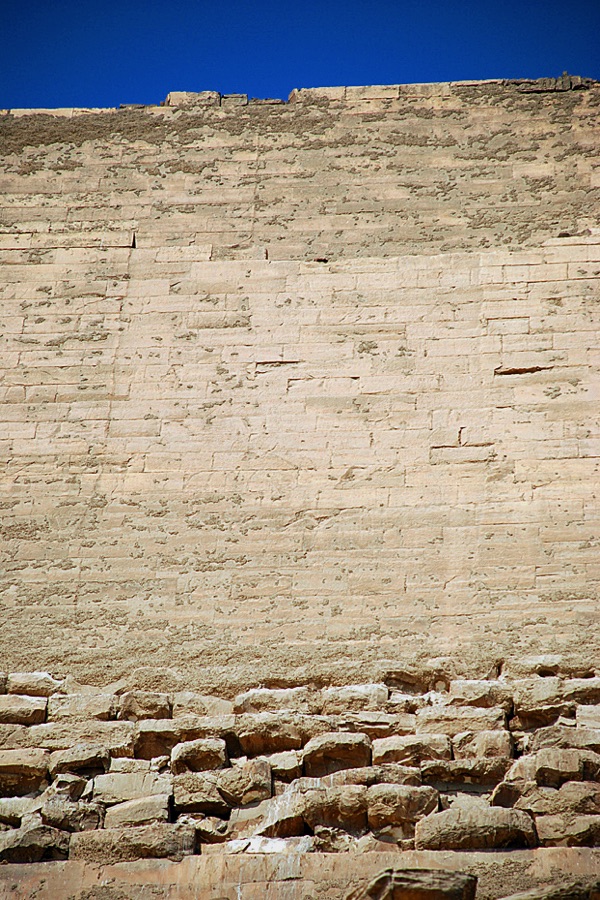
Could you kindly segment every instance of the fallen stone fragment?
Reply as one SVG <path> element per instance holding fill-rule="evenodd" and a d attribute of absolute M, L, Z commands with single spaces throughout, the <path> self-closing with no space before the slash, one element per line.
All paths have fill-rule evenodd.
<path fill-rule="evenodd" d="M 390 737 L 373 741 L 373 765 L 396 762 L 411 766 L 419 766 L 422 761 L 440 759 L 451 759 L 452 754 L 450 738 L 444 734 L 426 734 L 418 736 Z"/>
<path fill-rule="evenodd" d="M 527 813 L 517 810 L 498 807 L 491 807 L 484 809 L 450 809 L 425 817 L 417 823 L 415 833 L 415 845 L 417 850 L 480 850 L 533 847 L 536 845 L 536 836 L 532 818 Z"/>
<path fill-rule="evenodd" d="M 147 691 L 131 691 L 123 694 L 120 699 L 118 718 L 123 720 L 134 721 L 149 719 L 169 719 L 171 715 L 171 708 L 167 694 Z"/>
<path fill-rule="evenodd" d="M 93 830 L 102 826 L 104 810 L 100 804 L 80 801 L 74 802 L 56 797 L 45 801 L 40 810 L 41 819 L 44 824 L 64 831 L 75 832 Z"/>
<path fill-rule="evenodd" d="M 381 784 L 368 788 L 367 795 L 368 825 L 371 829 L 378 830 L 389 825 L 401 825 L 407 823 L 413 824 L 421 818 L 437 811 L 439 802 L 438 792 L 430 787 L 415 787 L 400 785 Z"/>
<path fill-rule="evenodd" d="M 304 796 L 303 819 L 310 829 L 314 830 L 316 826 L 323 826 L 342 829 L 353 835 L 363 835 L 367 830 L 367 789 L 363 786 L 344 786 L 337 788 L 332 788 L 308 791 Z"/>
<path fill-rule="evenodd" d="M 44 722 L 46 717 L 47 699 L 43 698 L 23 696 L 14 694 L 0 694 L 0 723 L 5 724 L 27 725 L 29 726 L 39 724 Z"/>
<path fill-rule="evenodd" d="M 96 801 L 109 805 L 158 794 L 165 794 L 170 795 L 172 791 L 172 776 L 149 772 L 147 773 L 112 773 L 96 776 L 93 781 L 93 797 Z"/>
<path fill-rule="evenodd" d="M 240 765 L 236 765 L 229 769 L 223 770 L 219 773 L 217 782 L 219 791 L 225 800 L 232 806 L 242 806 L 267 799 L 272 796 L 272 775 L 270 766 L 265 759 L 257 758 Z"/>
<path fill-rule="evenodd" d="M 451 737 L 468 730 L 473 732 L 504 729 L 506 725 L 506 713 L 502 707 L 493 707 L 488 709 L 468 706 L 435 706 L 422 708 L 417 713 L 417 734 L 421 735 L 426 733 L 445 734 Z"/>
<path fill-rule="evenodd" d="M 489 759 L 475 759 L 443 760 L 424 762 L 421 767 L 421 776 L 424 784 L 437 786 L 440 791 L 444 789 L 443 785 L 469 784 L 493 786 L 501 782 L 513 763 L 512 759 L 493 758 Z"/>
<path fill-rule="evenodd" d="M 46 750 L 2 750 L 0 754 L 0 796 L 10 797 L 21 794 L 26 794 L 38 789 L 47 778 L 50 755 Z"/>
<path fill-rule="evenodd" d="M 347 900 L 420 900 L 474 900 L 477 883 L 477 877 L 444 870 L 427 871 L 422 869 L 410 869 L 396 870 L 390 867 L 378 875 L 365 887 L 349 893 Z"/>
<path fill-rule="evenodd" d="M 326 688 L 322 689 L 323 711 L 324 715 L 363 710 L 376 710 L 384 707 L 388 699 L 388 686 L 382 683 L 376 684 L 365 684 Z"/>
<path fill-rule="evenodd" d="M 483 731 L 478 733 L 468 732 L 459 733 L 452 739 L 453 755 L 455 759 L 468 758 L 512 758 L 514 754 L 514 742 L 511 734 L 507 731 Z"/>
<path fill-rule="evenodd" d="M 68 749 L 53 752 L 50 757 L 50 772 L 54 776 L 61 773 L 77 773 L 88 778 L 107 771 L 110 764 L 110 756 L 106 747 L 93 744 L 76 744 Z"/>
<path fill-rule="evenodd" d="M 544 847 L 593 847 L 600 846 L 600 815 L 558 815 L 538 816 L 535 821 L 540 845 Z"/>
<path fill-rule="evenodd" d="M 96 719 L 102 721 L 108 721 L 116 718 L 119 705 L 119 698 L 113 694 L 98 693 L 89 693 L 61 695 L 55 694 L 48 699 L 48 722 L 55 722 L 67 720 L 81 720 Z"/>
<path fill-rule="evenodd" d="M 156 823 L 151 825 L 127 828 L 116 828 L 76 833 L 71 836 L 69 858 L 101 863 L 107 865 L 139 859 L 158 859 L 167 858 L 177 861 L 194 852 L 196 839 L 195 829 L 191 826 L 166 823 Z"/>
<path fill-rule="evenodd" d="M 104 823 L 104 828 L 116 828 L 142 826 L 156 822 L 167 822 L 169 817 L 169 794 L 158 794 L 123 802 L 110 807 L 106 811 Z"/>
<path fill-rule="evenodd" d="M 6 683 L 6 689 L 7 693 L 40 697 L 48 697 L 61 689 L 63 682 L 54 678 L 48 672 L 33 672 L 21 673 L 12 673 L 8 675 Z"/>
<path fill-rule="evenodd" d="M 220 768 L 228 764 L 227 748 L 225 741 L 219 738 L 206 738 L 197 740 L 185 742 L 175 745 L 171 754 L 171 767 L 174 774 L 180 774 L 186 771 L 202 771 Z"/>
<path fill-rule="evenodd" d="M 70 838 L 69 834 L 54 828 L 43 825 L 36 825 L 32 827 L 24 827 L 0 833 L 0 862 L 17 863 L 30 863 L 48 860 L 63 860 L 67 858 L 69 852 Z"/>
<path fill-rule="evenodd" d="M 346 768 L 353 768 L 371 765 L 371 742 L 367 735 L 350 733 L 326 733 L 310 740 L 303 750 L 303 761 L 304 773 L 309 777 L 321 777 Z"/>

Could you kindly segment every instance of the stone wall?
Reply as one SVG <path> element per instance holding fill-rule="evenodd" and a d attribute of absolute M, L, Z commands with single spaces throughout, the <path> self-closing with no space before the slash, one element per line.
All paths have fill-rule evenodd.
<path fill-rule="evenodd" d="M 250 858 L 285 841 L 286 860 L 309 851 L 348 850 L 348 859 L 382 844 L 409 853 L 451 854 L 516 843 L 536 858 L 561 846 L 597 844 L 598 662 L 599 307 L 600 251 L 597 82 L 567 79 L 294 91 L 287 104 L 234 95 L 171 93 L 163 106 L 114 110 L 4 111 L 0 114 L 0 459 L 0 658 L 6 671 L 49 670 L 52 676 L 10 676 L 0 702 L 5 791 L 27 801 L 2 798 L 2 853 L 67 857 L 107 864 L 114 854 Z M 290 835 L 268 821 L 290 807 Z M 183 797 L 188 781 L 191 795 L 211 795 L 213 807 Z M 312 772 L 312 751 L 331 762 Z"/>

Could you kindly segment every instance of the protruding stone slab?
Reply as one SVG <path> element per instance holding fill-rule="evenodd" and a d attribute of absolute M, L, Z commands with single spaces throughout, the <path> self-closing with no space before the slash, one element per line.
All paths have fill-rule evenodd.
<path fill-rule="evenodd" d="M 167 719 L 171 717 L 171 707 L 167 694 L 147 691 L 131 691 L 121 695 L 118 718 L 131 721 L 136 721 L 148 719 Z"/>
<path fill-rule="evenodd" d="M 167 822 L 169 817 L 169 794 L 160 794 L 142 797 L 114 805 L 107 809 L 104 824 L 105 828 L 133 827 L 151 824 L 155 822 Z"/>
<path fill-rule="evenodd" d="M 304 773 L 309 777 L 319 777 L 330 774 L 345 768 L 352 768 L 371 765 L 371 742 L 367 735 L 363 734 L 343 733 L 327 733 L 314 738 L 304 747 L 303 758 Z"/>
<path fill-rule="evenodd" d="M 6 683 L 6 691 L 12 694 L 42 697 L 49 697 L 54 693 L 60 690 L 63 683 L 62 681 L 54 678 L 50 673 L 44 672 L 18 672 L 20 673 L 9 673 Z"/>
<path fill-rule="evenodd" d="M 416 787 L 400 785 L 382 784 L 367 788 L 368 825 L 373 831 L 392 825 L 413 824 L 423 817 L 437 811 L 439 800 L 437 791 L 430 787 Z"/>
<path fill-rule="evenodd" d="M 11 694 L 0 694 L 0 724 L 18 724 L 31 726 L 45 722 L 46 714 L 47 701 L 45 698 Z"/>
<path fill-rule="evenodd" d="M 410 766 L 417 766 L 428 760 L 445 759 L 450 760 L 452 755 L 452 745 L 449 737 L 444 734 L 422 734 L 424 735 L 396 736 L 373 740 L 373 764 L 379 764 L 395 762 Z"/>

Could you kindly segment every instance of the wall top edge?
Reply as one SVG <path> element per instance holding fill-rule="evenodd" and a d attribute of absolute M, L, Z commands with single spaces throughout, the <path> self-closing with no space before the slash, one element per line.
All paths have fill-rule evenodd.
<path fill-rule="evenodd" d="M 291 104 L 356 103 L 367 101 L 400 100 L 412 97 L 442 97 L 460 93 L 464 90 L 480 88 L 484 91 L 497 88 L 524 93 L 559 93 L 575 90 L 585 90 L 600 84 L 598 80 L 565 74 L 558 78 L 520 79 L 495 79 L 380 85 L 358 85 L 299 88 L 292 90 L 287 101 L 276 98 L 249 98 L 247 94 L 222 94 L 216 91 L 171 91 L 160 104 L 122 104 L 118 107 L 95 108 L 89 107 L 42 108 L 10 108 L 0 109 L 0 117 L 10 115 L 17 117 L 36 115 L 48 115 L 67 118 L 84 115 L 132 110 L 162 111 L 166 108 L 185 108 L 215 106 L 228 108 L 239 106 L 287 105 Z"/>

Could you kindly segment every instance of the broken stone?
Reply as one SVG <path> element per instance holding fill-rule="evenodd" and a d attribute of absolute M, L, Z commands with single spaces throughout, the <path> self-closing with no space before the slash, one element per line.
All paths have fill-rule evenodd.
<path fill-rule="evenodd" d="M 106 811 L 104 824 L 106 828 L 132 827 L 150 824 L 156 822 L 167 822 L 169 817 L 169 794 L 159 794 L 135 799 L 123 802 L 110 807 Z"/>
<path fill-rule="evenodd" d="M 227 840 L 228 825 L 228 821 L 214 817 L 194 817 L 189 814 L 185 816 L 180 816 L 177 821 L 181 824 L 190 824 L 195 828 L 197 840 L 201 843 L 210 844 L 222 843 Z"/>
<path fill-rule="evenodd" d="M 51 784 L 44 793 L 44 800 L 57 799 L 75 801 L 79 800 L 88 782 L 86 778 L 71 774 L 65 773 L 61 773 L 56 776 Z"/>
<path fill-rule="evenodd" d="M 93 799 L 108 805 L 114 804 L 158 794 L 165 794 L 170 795 L 172 791 L 172 776 L 149 772 L 147 773 L 112 773 L 96 776 L 93 781 Z"/>
<path fill-rule="evenodd" d="M 445 734 L 452 737 L 467 730 L 474 732 L 492 730 L 504 730 L 506 723 L 506 713 L 501 707 L 493 707 L 488 709 L 468 706 L 436 706 L 420 709 L 417 713 L 417 734 L 431 733 L 436 734 Z"/>
<path fill-rule="evenodd" d="M 228 816 L 232 806 L 226 802 L 218 788 L 218 776 L 215 772 L 195 773 L 188 772 L 183 774 L 174 776 L 173 785 L 174 803 L 178 810 L 188 812 L 200 812 L 207 815 Z"/>
<path fill-rule="evenodd" d="M 217 783 L 219 791 L 225 800 L 232 806 L 242 806 L 270 798 L 272 794 L 272 779 L 271 768 L 265 759 L 258 758 L 249 761 L 242 765 L 236 765 L 232 768 L 220 772 Z"/>
<path fill-rule="evenodd" d="M 0 754 L 0 796 L 10 797 L 21 794 L 26 794 L 39 789 L 45 781 L 48 774 L 48 769 L 50 754 L 43 750 L 2 750 Z"/>
<path fill-rule="evenodd" d="M 510 758 L 514 756 L 514 745 L 512 735 L 506 731 L 483 731 L 478 733 L 464 732 L 457 734 L 452 740 L 453 754 L 455 759 L 472 758 L 491 758 Z"/>
<path fill-rule="evenodd" d="M 531 752 L 546 748 L 568 748 L 589 750 L 600 753 L 600 729 L 585 727 L 570 727 L 562 725 L 556 725 L 538 729 L 533 735 L 529 747 Z"/>
<path fill-rule="evenodd" d="M 367 798 L 368 821 L 370 829 L 377 830 L 390 825 L 402 825 L 406 823 L 413 824 L 424 816 L 437 811 L 439 802 L 438 792 L 430 787 L 415 787 L 402 785 L 380 784 L 368 788 Z"/>
<path fill-rule="evenodd" d="M 600 778 L 600 755 L 590 751 L 574 749 L 549 749 L 539 750 L 535 755 L 535 780 L 537 784 L 557 788 L 566 781 L 594 781 Z"/>
<path fill-rule="evenodd" d="M 40 811 L 43 801 L 43 794 L 35 798 L 27 797 L 18 797 L 0 798 L 0 823 L 15 827 L 19 827 L 24 817 Z"/>
<path fill-rule="evenodd" d="M 339 787 L 308 791 L 304 796 L 303 819 L 312 831 L 318 826 L 323 826 L 342 829 L 347 832 L 354 835 L 363 835 L 367 830 L 367 788 L 360 786 L 345 786 Z"/>
<path fill-rule="evenodd" d="M 388 688 L 384 683 L 377 684 L 364 684 L 339 687 L 330 687 L 322 690 L 323 710 L 324 715 L 364 710 L 376 710 L 384 707 L 388 699 Z"/>
<path fill-rule="evenodd" d="M 71 839 L 69 858 L 101 863 L 105 865 L 147 858 L 167 858 L 177 861 L 194 852 L 196 839 L 195 829 L 190 826 L 166 823 L 157 823 L 150 825 L 138 827 L 105 829 L 72 834 Z"/>
<path fill-rule="evenodd" d="M 568 814 L 600 815 L 600 784 L 596 782 L 580 782 L 568 781 L 558 788 L 534 786 L 515 802 L 515 808 L 521 809 L 536 816 Z"/>
<path fill-rule="evenodd" d="M 46 709 L 48 701 L 44 698 L 31 697 L 12 694 L 0 694 L 0 723 L 7 724 L 36 725 L 44 722 L 46 717 Z"/>
<path fill-rule="evenodd" d="M 419 736 L 393 737 L 385 738 L 373 741 L 373 764 L 389 763 L 393 762 L 402 763 L 409 766 L 419 766 L 421 762 L 428 760 L 443 759 L 450 759 L 452 754 L 450 738 L 444 734 L 425 734 Z"/>
<path fill-rule="evenodd" d="M 206 738 L 193 741 L 184 742 L 176 745 L 173 749 L 171 755 L 171 767 L 174 774 L 180 774 L 186 771 L 202 771 L 220 768 L 228 764 L 227 748 L 225 741 L 219 738 Z"/>
<path fill-rule="evenodd" d="M 74 802 L 56 797 L 45 801 L 39 811 L 44 824 L 64 831 L 75 832 L 93 830 L 102 826 L 104 808 L 99 803 L 89 803 L 81 801 Z"/>
<path fill-rule="evenodd" d="M 264 757 L 271 767 L 273 777 L 282 781 L 289 783 L 300 776 L 302 772 L 302 764 L 299 755 L 296 751 L 286 751 L 269 755 Z"/>
<path fill-rule="evenodd" d="M 377 875 L 366 887 L 357 889 L 348 896 L 347 900 L 392 900 L 396 898 L 404 900 L 474 900 L 477 883 L 477 877 L 444 870 L 428 871 L 421 869 L 407 869 L 397 870 L 389 868 Z"/>
<path fill-rule="evenodd" d="M 540 845 L 544 847 L 592 847 L 600 845 L 600 815 L 586 815 L 576 816 L 568 815 L 556 815 L 540 816 L 536 818 L 536 827 Z"/>
<path fill-rule="evenodd" d="M 513 763 L 512 759 L 493 758 L 491 759 L 470 759 L 429 761 L 422 764 L 421 769 L 422 780 L 424 784 L 433 785 L 443 791 L 445 785 L 468 784 L 491 786 L 500 783 Z"/>
<path fill-rule="evenodd" d="M 310 740 L 304 749 L 303 756 L 303 765 L 305 774 L 309 777 L 321 777 L 346 768 L 353 768 L 371 765 L 371 742 L 367 735 L 350 733 L 326 733 Z"/>
<path fill-rule="evenodd" d="M 131 691 L 121 695 L 118 718 L 123 720 L 134 721 L 152 719 L 169 719 L 171 715 L 171 708 L 167 694 L 147 691 Z"/>
<path fill-rule="evenodd" d="M 532 818 L 526 812 L 498 807 L 492 807 L 483 809 L 449 809 L 423 818 L 416 824 L 415 845 L 417 850 L 482 850 L 527 847 L 534 847 L 536 843 L 535 831 Z"/>
<path fill-rule="evenodd" d="M 11 673 L 8 677 L 6 683 L 6 693 L 21 695 L 26 695 L 40 697 L 48 697 L 61 689 L 63 682 L 55 679 L 47 672 L 32 672 L 28 673 Z"/>
<path fill-rule="evenodd" d="M 48 699 L 48 722 L 54 722 L 73 719 L 78 720 L 97 719 L 103 721 L 111 720 L 116 718 L 120 698 L 113 694 L 95 693 L 90 694 L 84 693 L 82 694 L 54 695 Z"/>
<path fill-rule="evenodd" d="M 313 847 L 316 852 L 329 853 L 334 853 L 347 852 L 356 845 L 356 839 L 347 832 L 341 829 L 316 825 L 314 831 Z"/>
<path fill-rule="evenodd" d="M 600 892 L 600 881 L 595 880 L 591 881 L 578 880 L 551 886 L 542 884 L 525 892 L 511 895 L 502 900 L 594 900 Z"/>
<path fill-rule="evenodd" d="M 299 727 L 293 716 L 289 715 L 273 713 L 242 714 L 236 721 L 236 731 L 243 754 L 252 757 L 269 753 L 300 749 L 303 744 L 303 738 Z"/>
<path fill-rule="evenodd" d="M 291 792 L 286 793 L 271 800 L 263 820 L 255 832 L 258 835 L 284 838 L 303 835 L 304 831 L 304 823 L 303 816 L 305 795 Z"/>
<path fill-rule="evenodd" d="M 449 703 L 455 706 L 469 706 L 485 708 L 500 707 L 509 714 L 513 704 L 512 692 L 508 686 L 496 681 L 459 679 L 451 681 L 449 695 Z"/>
<path fill-rule="evenodd" d="M 600 704 L 600 676 L 585 678 L 574 678 L 565 680 L 563 684 L 563 695 L 565 700 L 569 702 L 574 702 L 578 704 Z"/>
<path fill-rule="evenodd" d="M 533 678 L 521 679 L 514 682 L 513 688 L 515 717 L 511 723 L 511 729 L 526 728 L 535 728 L 554 723 L 559 716 L 572 715 L 575 708 L 574 702 L 565 699 L 562 679 L 558 677 L 540 677 L 534 676 Z"/>
<path fill-rule="evenodd" d="M 30 863 L 48 860 L 63 860 L 67 858 L 69 851 L 70 835 L 57 829 L 43 825 L 36 825 L 32 827 L 24 827 L 0 833 L 0 861 L 11 863 Z"/>
<path fill-rule="evenodd" d="M 54 776 L 61 773 L 77 773 L 88 778 L 107 771 L 110 763 L 110 758 L 107 748 L 92 744 L 76 744 L 72 748 L 53 752 L 50 757 L 50 773 Z"/>

